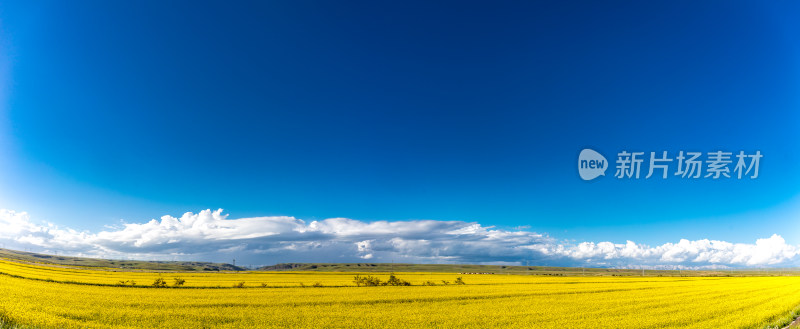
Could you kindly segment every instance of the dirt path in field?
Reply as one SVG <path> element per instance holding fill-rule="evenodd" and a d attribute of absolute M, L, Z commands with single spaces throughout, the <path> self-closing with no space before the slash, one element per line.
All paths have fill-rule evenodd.
<path fill-rule="evenodd" d="M 781 329 L 789 329 L 796 328 L 800 328 L 800 317 L 797 317 L 792 323 Z"/>

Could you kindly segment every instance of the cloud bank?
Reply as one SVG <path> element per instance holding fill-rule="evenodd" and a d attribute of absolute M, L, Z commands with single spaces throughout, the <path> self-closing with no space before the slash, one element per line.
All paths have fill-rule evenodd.
<path fill-rule="evenodd" d="M 472 222 L 423 220 L 367 222 L 344 218 L 334 218 L 308 222 L 292 217 L 280 216 L 231 219 L 221 210 L 205 210 L 195 213 L 188 212 L 179 217 L 166 216 L 143 223 L 133 223 L 95 233 L 78 231 L 48 223 L 34 223 L 27 213 L 0 209 L 0 241 L 5 247 L 32 251 L 96 257 L 135 259 L 229 261 L 235 257 L 239 264 L 272 264 L 282 262 L 391 262 L 507 264 L 526 265 L 628 267 L 632 266 L 698 268 L 776 266 L 794 266 L 800 247 L 790 245 L 778 234 L 757 240 L 752 244 L 703 239 L 692 241 L 686 239 L 653 247 L 629 241 L 623 244 L 608 242 L 592 242 L 572 243 L 531 231 L 524 227 L 505 230 Z"/>

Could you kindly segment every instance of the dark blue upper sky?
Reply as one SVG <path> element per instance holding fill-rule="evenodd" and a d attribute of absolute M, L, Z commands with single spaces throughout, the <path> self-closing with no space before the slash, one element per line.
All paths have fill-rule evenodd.
<path fill-rule="evenodd" d="M 344 217 L 366 220 L 436 219 L 473 221 L 501 227 L 526 226 L 559 238 L 660 243 L 681 238 L 747 241 L 777 233 L 799 244 L 800 142 L 800 5 L 796 2 L 665 1 L 597 2 L 310 2 L 300 1 L 239 3 L 83 1 L 22 1 L 0 3 L 0 207 L 28 211 L 33 217 L 80 229 L 96 230 L 119 219 L 136 221 L 210 208 L 223 208 L 233 216 L 288 215 L 306 219 Z M 764 155 L 757 180 L 616 180 L 609 174 L 593 182 L 580 181 L 575 165 L 578 152 L 589 146 L 612 160 L 618 151 L 761 151 Z"/>

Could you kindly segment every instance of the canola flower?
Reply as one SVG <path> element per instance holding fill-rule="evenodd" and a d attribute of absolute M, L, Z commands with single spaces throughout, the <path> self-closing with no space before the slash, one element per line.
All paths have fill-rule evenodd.
<path fill-rule="evenodd" d="M 400 273 L 396 275 L 412 282 L 412 286 L 356 287 L 352 281 L 354 273 L 180 273 L 188 286 L 196 280 L 194 288 L 156 288 L 103 286 L 58 282 L 71 281 L 78 283 L 110 283 L 127 278 L 148 285 L 148 279 L 163 276 L 170 283 L 172 274 L 139 272 L 111 272 L 2 262 L 0 272 L 18 276 L 0 275 L 0 313 L 15 323 L 36 328 L 413 328 L 454 328 L 520 327 L 539 328 L 760 328 L 785 322 L 800 303 L 800 277 L 553 277 L 510 275 L 463 275 L 466 285 L 449 285 L 423 286 L 423 281 L 452 280 L 461 275 L 451 273 Z M 325 282 L 336 287 L 311 288 L 312 282 Z M 247 283 L 244 289 L 232 288 L 236 280 Z M 222 289 L 210 288 L 223 283 L 231 282 Z M 34 281 L 27 276 L 46 275 Z M 385 280 L 388 274 L 374 274 Z"/>

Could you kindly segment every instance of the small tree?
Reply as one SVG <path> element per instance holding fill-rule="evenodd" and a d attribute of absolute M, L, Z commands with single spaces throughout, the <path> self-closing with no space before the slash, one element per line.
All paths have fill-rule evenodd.
<path fill-rule="evenodd" d="M 359 288 L 363 282 L 363 278 L 359 275 L 355 275 L 353 281 Z M 360 264 L 359 265 L 360 267 Z"/>
<path fill-rule="evenodd" d="M 241 282 L 236 283 L 232 286 L 235 288 L 244 288 L 245 284 L 245 282 L 243 281 Z"/>
<path fill-rule="evenodd" d="M 402 280 L 398 278 L 393 273 L 391 274 L 390 275 L 389 279 L 387 282 L 388 285 L 397 286 L 410 286 L 410 282 L 403 280 Z"/>
<path fill-rule="evenodd" d="M 368 286 L 379 286 L 384 285 L 384 286 L 388 284 L 388 282 L 382 282 L 379 278 L 369 275 L 365 277 L 359 276 L 361 275 L 356 275 L 353 282 L 357 284 L 360 288 L 361 285 Z"/>
<path fill-rule="evenodd" d="M 160 277 L 156 279 L 152 285 L 153 287 L 162 288 L 167 286 L 167 282 L 162 278 Z"/>
<path fill-rule="evenodd" d="M 184 279 L 177 277 L 175 278 L 174 279 L 174 286 L 177 287 L 182 286 L 184 285 L 186 281 Z"/>
<path fill-rule="evenodd" d="M 454 283 L 458 285 L 464 285 L 467 284 L 463 281 L 462 277 L 457 277 L 457 278 Z"/>

